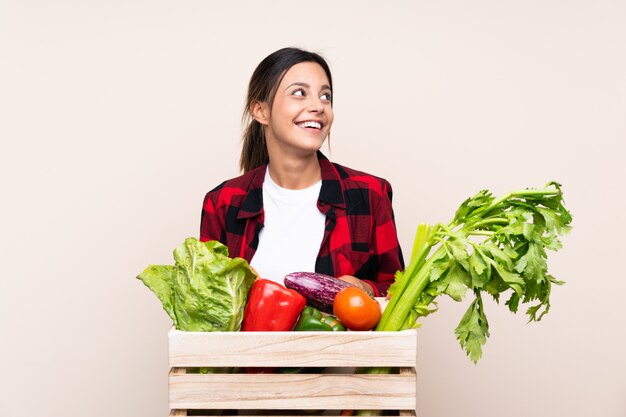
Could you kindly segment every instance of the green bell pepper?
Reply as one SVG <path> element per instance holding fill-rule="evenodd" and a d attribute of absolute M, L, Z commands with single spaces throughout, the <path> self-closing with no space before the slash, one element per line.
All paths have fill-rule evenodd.
<path fill-rule="evenodd" d="M 318 310 L 307 305 L 302 312 L 299 319 L 294 328 L 295 331 L 345 331 L 346 329 L 342 323 L 333 316 L 325 316 Z"/>
<path fill-rule="evenodd" d="M 293 331 L 344 331 L 347 329 L 339 320 L 333 316 L 329 316 L 323 315 L 321 311 L 307 305 L 301 313 L 298 321 L 294 327 Z M 306 368 L 282 368 L 278 369 L 278 373 L 319 373 L 325 368 L 317 367 L 308 367 Z"/>

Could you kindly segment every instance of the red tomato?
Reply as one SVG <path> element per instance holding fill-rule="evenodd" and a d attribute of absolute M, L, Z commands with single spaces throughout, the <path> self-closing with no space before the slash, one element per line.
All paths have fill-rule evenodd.
<path fill-rule="evenodd" d="M 334 313 L 337 317 L 348 329 L 356 331 L 365 331 L 373 329 L 381 318 L 381 309 L 379 303 L 370 297 L 362 290 L 354 286 L 350 286 L 340 291 L 336 296 L 333 303 L 333 309 Z"/>

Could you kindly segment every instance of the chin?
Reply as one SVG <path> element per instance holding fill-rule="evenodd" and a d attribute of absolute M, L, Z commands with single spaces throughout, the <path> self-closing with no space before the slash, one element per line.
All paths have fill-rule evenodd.
<path fill-rule="evenodd" d="M 306 147 L 306 151 L 307 150 L 311 152 L 314 153 L 320 150 L 321 149 L 324 142 L 325 141 L 322 141 L 314 144 L 310 144 L 310 146 Z"/>
<path fill-rule="evenodd" d="M 303 140 L 299 140 L 294 144 L 296 148 L 300 149 L 303 151 L 312 152 L 314 153 L 320 150 L 325 141 L 325 138 L 323 139 L 308 138 Z"/>

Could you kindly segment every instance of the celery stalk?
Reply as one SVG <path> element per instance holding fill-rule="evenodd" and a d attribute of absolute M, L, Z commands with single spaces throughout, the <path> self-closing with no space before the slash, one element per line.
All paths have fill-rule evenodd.
<path fill-rule="evenodd" d="M 390 287 L 389 292 L 391 297 L 387 306 L 377 326 L 376 330 L 385 330 L 386 323 L 405 290 L 408 282 L 412 281 L 415 274 L 423 265 L 432 247 L 432 239 L 438 228 L 425 223 L 418 225 L 416 232 L 412 253 L 409 264 L 405 271 L 396 274 L 396 282 Z"/>

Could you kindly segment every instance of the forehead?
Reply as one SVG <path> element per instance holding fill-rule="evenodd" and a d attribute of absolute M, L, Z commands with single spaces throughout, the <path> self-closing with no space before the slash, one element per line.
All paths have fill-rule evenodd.
<path fill-rule="evenodd" d="M 319 87 L 323 85 L 328 85 L 330 84 L 327 76 L 323 68 L 318 64 L 314 62 L 302 62 L 291 67 L 285 74 L 280 84 L 281 87 L 285 87 L 293 83 L 298 82 L 309 84 L 312 88 Z"/>

